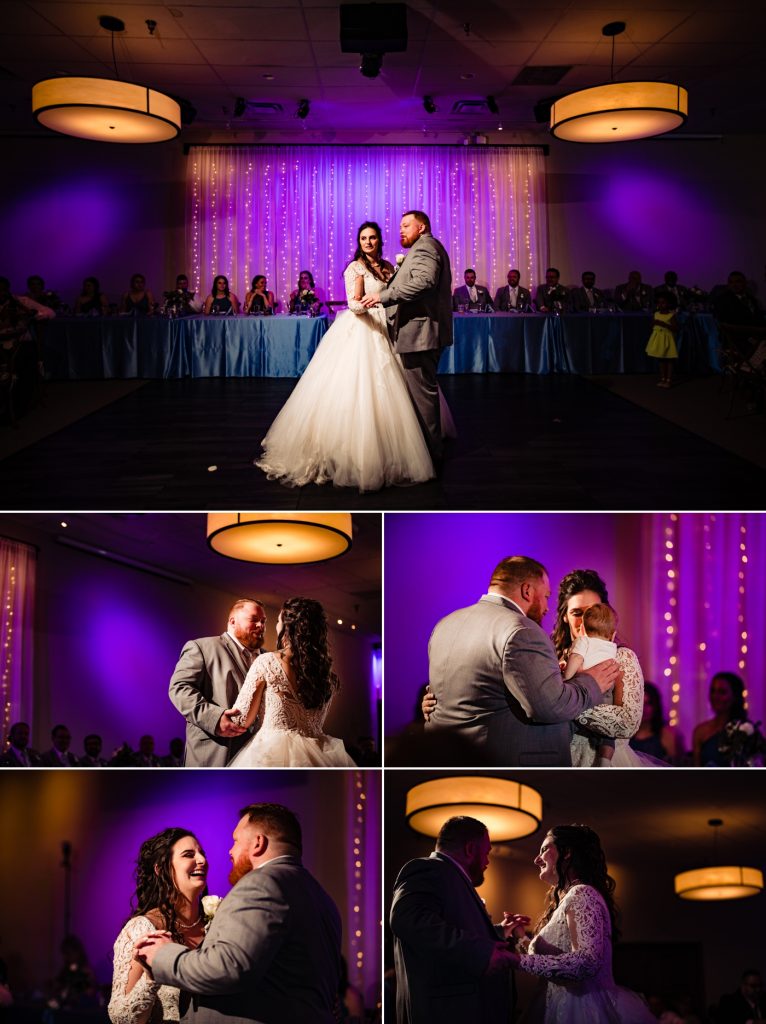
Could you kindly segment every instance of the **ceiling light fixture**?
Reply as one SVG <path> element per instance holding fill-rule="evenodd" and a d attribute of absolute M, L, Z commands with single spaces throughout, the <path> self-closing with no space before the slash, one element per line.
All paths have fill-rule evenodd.
<path fill-rule="evenodd" d="M 494 95 L 488 95 L 486 98 L 486 104 L 489 111 L 494 114 L 499 114 L 499 107 L 495 98 Z"/>
<path fill-rule="evenodd" d="M 233 115 L 236 119 L 242 117 L 246 109 L 247 103 L 244 97 L 239 96 L 235 100 L 233 111 Z"/>
<path fill-rule="evenodd" d="M 181 126 L 181 108 L 173 98 L 150 88 L 119 80 L 114 52 L 114 34 L 125 30 L 123 20 L 109 16 L 100 16 L 99 21 L 101 27 L 112 33 L 112 52 L 116 79 L 81 77 L 62 77 L 43 80 L 33 85 L 32 96 L 33 115 L 40 124 L 59 133 L 89 140 L 120 143 L 143 144 L 167 141 L 177 136 Z"/>
<path fill-rule="evenodd" d="M 304 121 L 308 117 L 310 110 L 310 101 L 306 98 L 302 98 L 298 103 L 296 113 L 296 117 Z"/>
<path fill-rule="evenodd" d="M 680 898 L 699 901 L 714 901 L 744 898 L 759 894 L 763 889 L 763 872 L 759 869 L 750 867 L 726 865 L 728 866 L 714 866 L 694 869 L 676 874 L 674 882 L 675 892 Z M 721 818 L 708 820 L 708 824 L 713 830 L 714 861 L 716 858 L 717 830 L 724 824 Z"/>
<path fill-rule="evenodd" d="M 360 71 L 363 76 L 369 78 L 374 78 L 379 75 L 382 67 L 383 54 L 376 52 L 361 53 Z"/>
<path fill-rule="evenodd" d="M 536 831 L 542 818 L 542 798 L 538 790 L 514 781 L 492 777 L 457 776 L 435 779 L 417 785 L 407 792 L 405 815 L 408 823 L 413 830 L 434 838 L 448 818 L 460 815 L 475 817 L 486 825 L 492 842 L 501 842 L 524 837 Z"/>
<path fill-rule="evenodd" d="M 423 106 L 426 112 L 430 115 L 436 112 L 437 108 L 431 95 L 425 95 L 423 98 Z"/>
<path fill-rule="evenodd" d="M 615 37 L 623 32 L 626 26 L 624 22 L 613 22 L 603 26 L 602 34 L 612 40 L 611 80 L 607 84 L 577 91 L 552 102 L 550 113 L 550 132 L 556 137 L 567 141 L 587 143 L 616 142 L 628 141 L 662 135 L 679 127 L 686 120 L 688 113 L 688 92 L 680 86 L 665 82 L 647 81 L 614 82 Z"/>
<path fill-rule="evenodd" d="M 224 556 L 242 561 L 272 564 L 307 564 L 336 558 L 349 550 L 352 544 L 352 522 L 350 513 L 294 513 L 233 512 L 229 513 L 207 513 L 207 541 L 211 549 Z"/>

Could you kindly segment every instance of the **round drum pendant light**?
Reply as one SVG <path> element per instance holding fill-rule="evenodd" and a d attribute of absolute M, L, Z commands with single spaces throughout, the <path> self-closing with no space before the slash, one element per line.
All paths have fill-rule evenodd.
<path fill-rule="evenodd" d="M 306 564 L 335 558 L 348 551 L 352 543 L 351 513 L 284 513 L 239 512 L 235 513 L 207 513 L 207 540 L 211 549 L 224 556 L 243 561 L 273 564 Z"/>
<path fill-rule="evenodd" d="M 486 824 L 491 842 L 501 842 L 524 837 L 536 831 L 542 818 L 542 797 L 538 791 L 524 784 L 501 778 L 481 776 L 458 776 L 435 779 L 417 785 L 407 792 L 405 813 L 408 823 L 413 830 L 428 836 L 437 836 L 443 824 L 451 817 L 465 815 L 476 818 Z"/>

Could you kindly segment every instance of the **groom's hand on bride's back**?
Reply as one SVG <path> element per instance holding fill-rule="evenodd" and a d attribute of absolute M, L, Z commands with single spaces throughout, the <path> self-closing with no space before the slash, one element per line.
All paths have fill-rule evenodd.
<path fill-rule="evenodd" d="M 607 659 L 588 669 L 586 674 L 590 675 L 596 682 L 602 694 L 607 692 L 612 689 L 617 681 L 622 675 L 622 671 L 617 661 L 613 659 Z"/>
<path fill-rule="evenodd" d="M 227 738 L 233 738 L 241 735 L 247 731 L 245 727 L 233 720 L 240 717 L 240 712 L 232 708 L 224 711 L 219 720 L 215 732 L 217 736 L 221 736 Z"/>

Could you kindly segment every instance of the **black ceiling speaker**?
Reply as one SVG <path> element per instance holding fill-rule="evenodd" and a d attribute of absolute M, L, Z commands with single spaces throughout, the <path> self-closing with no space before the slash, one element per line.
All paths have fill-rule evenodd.
<path fill-rule="evenodd" d="M 406 51 L 408 41 L 406 4 L 400 3 L 370 4 L 343 4 L 339 5 L 340 23 L 341 52 L 365 54 L 401 52 Z"/>

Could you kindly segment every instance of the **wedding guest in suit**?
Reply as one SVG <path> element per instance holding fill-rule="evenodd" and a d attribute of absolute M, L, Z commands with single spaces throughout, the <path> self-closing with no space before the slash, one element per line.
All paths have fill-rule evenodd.
<path fill-rule="evenodd" d="M 61 307 L 61 301 L 57 294 L 51 290 L 45 288 L 44 279 L 38 275 L 33 275 L 27 278 L 27 291 L 26 296 L 35 302 L 56 311 Z"/>
<path fill-rule="evenodd" d="M 764 325 L 764 313 L 755 297 L 748 291 L 747 282 L 744 274 L 739 271 L 734 271 L 729 274 L 726 287 L 719 290 L 713 302 L 713 311 L 716 318 L 719 322 L 744 328 L 758 327 L 762 329 Z"/>
<path fill-rule="evenodd" d="M 634 270 L 629 273 L 627 283 L 618 285 L 615 291 L 615 300 L 619 309 L 625 312 L 649 312 L 653 307 L 653 291 L 650 285 L 642 283 L 642 277 L 640 272 Z"/>
<path fill-rule="evenodd" d="M 184 755 L 184 740 L 178 736 L 170 740 L 168 754 L 161 758 L 161 767 L 182 767 Z"/>
<path fill-rule="evenodd" d="M 146 286 L 146 280 L 143 274 L 138 273 L 131 276 L 130 288 L 122 297 L 119 311 L 124 314 L 130 314 L 138 316 L 146 316 L 154 313 L 157 305 L 152 293 Z"/>
<path fill-rule="evenodd" d="M 106 316 L 109 311 L 109 304 L 107 296 L 101 290 L 99 280 L 94 276 L 84 278 L 81 292 L 75 301 L 74 312 L 75 316 Z"/>
<path fill-rule="evenodd" d="M 486 824 L 470 816 L 457 816 L 445 821 L 437 837 L 434 852 L 428 857 L 414 859 L 403 866 L 396 881 L 389 920 L 394 937 L 397 1024 L 506 1024 L 511 1020 L 514 998 L 509 966 L 513 958 L 504 941 L 502 931 L 495 928 L 476 890 L 482 885 L 489 862 L 491 844 Z"/>
<path fill-rule="evenodd" d="M 30 726 L 25 722 L 18 722 L 11 725 L 8 736 L 8 748 L 0 758 L 0 767 L 29 767 L 38 766 L 41 762 L 40 755 L 34 750 L 28 746 L 30 734 Z"/>
<path fill-rule="evenodd" d="M 379 291 L 368 294 L 362 299 L 362 305 L 369 309 L 379 303 L 386 307 L 390 335 L 396 352 L 400 355 L 410 396 L 417 410 L 425 438 L 436 469 L 442 464 L 443 439 L 437 370 L 442 349 L 453 344 L 452 295 L 452 278 L 449 257 L 443 245 L 432 236 L 430 219 L 424 211 L 410 210 L 403 214 L 400 224 L 400 243 L 409 251 L 398 271 Z"/>
<path fill-rule="evenodd" d="M 300 824 L 290 809 L 278 804 L 253 804 L 241 810 L 230 853 L 233 865 L 229 880 L 233 887 L 218 907 L 200 947 L 190 951 L 164 934 L 147 936 L 136 944 L 136 955 L 147 968 L 154 983 L 173 986 L 191 994 L 192 1004 L 184 1019 L 189 1024 L 237 1024 L 246 1022 L 278 1022 L 284 1024 L 335 1024 L 341 968 L 341 920 L 336 905 L 320 884 L 301 864 L 302 840 Z"/>
<path fill-rule="evenodd" d="M 264 607 L 259 601 L 243 598 L 234 603 L 229 613 L 226 632 L 219 636 L 196 639 L 186 643 L 169 685 L 170 700 L 186 719 L 185 765 L 194 767 L 205 766 L 225 766 L 242 744 L 236 741 L 247 731 L 230 720 L 235 714 L 232 709 L 251 663 L 261 653 L 266 620 Z"/>
<path fill-rule="evenodd" d="M 496 310 L 507 312 L 514 309 L 521 311 L 525 311 L 531 308 L 531 292 L 520 285 L 520 270 L 511 267 L 507 276 L 507 285 L 502 287 L 497 290 L 494 301 L 494 306 Z"/>
<path fill-rule="evenodd" d="M 52 747 L 41 756 L 40 764 L 45 767 L 76 767 L 78 763 L 77 758 L 69 750 L 71 743 L 71 734 L 66 725 L 58 724 L 51 730 Z"/>
<path fill-rule="evenodd" d="M 462 305 L 467 307 L 482 308 L 493 305 L 489 291 L 486 287 L 476 284 L 476 270 L 468 268 L 464 272 L 464 285 L 454 290 L 452 298 L 453 310 L 457 310 Z"/>
<path fill-rule="evenodd" d="M 546 271 L 546 282 L 538 286 L 535 301 L 538 311 L 547 313 L 556 311 L 567 312 L 569 308 L 570 296 L 566 288 L 560 284 L 560 273 L 557 268 L 549 267 Z"/>
<path fill-rule="evenodd" d="M 133 757 L 133 766 L 137 767 L 152 768 L 160 766 L 160 759 L 155 753 L 155 741 L 153 736 L 147 734 L 140 737 L 138 750 Z"/>
<path fill-rule="evenodd" d="M 674 271 L 670 270 L 665 273 L 663 283 L 654 289 L 654 293 L 655 305 L 660 295 L 666 295 L 670 297 L 671 303 L 671 307 L 681 310 L 686 308 L 691 300 L 691 293 L 690 289 L 678 283 L 678 274 Z"/>
<path fill-rule="evenodd" d="M 571 305 L 574 313 L 590 312 L 595 309 L 603 309 L 606 304 L 606 298 L 603 292 L 595 287 L 596 275 L 591 271 L 586 271 L 581 274 L 582 285 L 571 290 Z"/>
<path fill-rule="evenodd" d="M 90 734 L 85 737 L 83 742 L 84 754 L 78 761 L 79 767 L 105 767 L 108 763 L 101 755 L 103 742 L 101 736 L 97 734 Z"/>
<path fill-rule="evenodd" d="M 766 1019 L 766 997 L 764 993 L 761 975 L 757 969 L 748 969 L 743 973 L 739 987 L 736 992 L 724 995 L 719 1002 L 715 1015 L 715 1024 L 756 1024 Z"/>
<path fill-rule="evenodd" d="M 276 304 L 274 293 L 267 288 L 267 280 L 265 275 L 256 275 L 252 280 L 251 289 L 246 293 L 245 302 L 243 310 L 245 314 L 259 311 L 264 314 L 270 315 L 275 312 Z"/>
<path fill-rule="evenodd" d="M 572 765 L 570 745 L 574 718 L 601 701 L 620 675 L 616 660 L 608 659 L 565 682 L 552 642 L 540 625 L 547 611 L 550 586 L 547 571 L 541 563 L 521 555 L 503 559 L 493 571 L 488 590 L 477 604 L 451 613 L 435 625 L 429 644 L 430 688 L 437 702 L 426 725 L 426 737 L 438 740 L 443 758 L 453 738 L 462 755 L 467 747 L 481 763 L 507 766 Z"/>
<path fill-rule="evenodd" d="M 230 289 L 228 279 L 225 275 L 217 275 L 214 280 L 210 293 L 205 300 L 203 311 L 205 315 L 217 314 L 221 315 L 238 314 L 240 310 L 240 303 L 238 297 Z"/>

